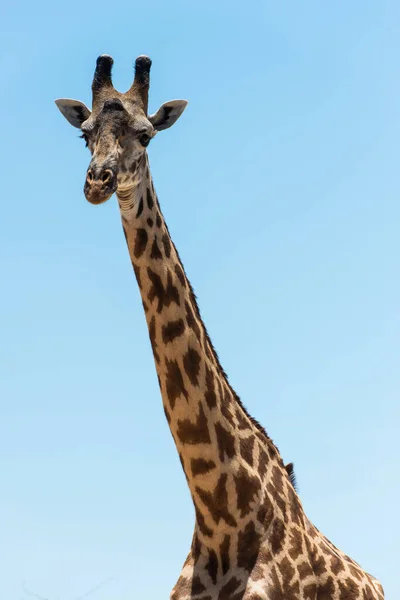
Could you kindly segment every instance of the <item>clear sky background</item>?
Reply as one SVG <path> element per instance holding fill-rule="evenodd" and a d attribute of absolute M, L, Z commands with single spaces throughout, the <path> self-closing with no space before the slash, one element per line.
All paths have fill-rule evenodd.
<path fill-rule="evenodd" d="M 399 537 L 400 248 L 399 157 L 400 117 L 400 4 L 394 0 L 282 1 L 95 1 L 68 3 L 24 0 L 3 8 L 0 34 L 2 209 L 0 224 L 0 265 L 2 282 L 0 300 L 0 599 L 28 600 L 21 585 L 50 600 L 74 600 L 104 581 L 92 600 L 167 599 L 189 549 L 194 519 L 189 494 L 162 408 L 144 316 L 124 241 L 115 197 L 101 208 L 87 204 L 82 190 L 90 153 L 53 104 L 55 97 L 72 97 L 91 104 L 90 88 L 96 57 L 103 52 L 115 57 L 114 84 L 123 92 L 131 85 L 135 56 L 146 52 L 153 59 L 150 111 L 171 98 L 187 98 L 190 105 L 173 129 L 159 134 L 149 148 L 151 167 L 160 201 L 173 237 L 198 296 L 204 319 L 232 383 L 251 413 L 261 421 L 287 460 L 295 462 L 301 498 L 308 516 L 331 540 L 383 581 L 387 599 L 398 597 Z"/>

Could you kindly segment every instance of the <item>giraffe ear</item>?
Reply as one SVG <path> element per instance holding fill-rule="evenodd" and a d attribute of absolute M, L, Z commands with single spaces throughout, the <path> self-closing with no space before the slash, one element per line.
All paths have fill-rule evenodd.
<path fill-rule="evenodd" d="M 77 128 L 80 128 L 83 122 L 87 120 L 91 116 L 91 111 L 87 108 L 85 104 L 79 101 L 70 99 L 56 99 L 55 102 L 60 111 L 70 124 Z"/>
<path fill-rule="evenodd" d="M 155 130 L 159 131 L 168 128 L 174 124 L 182 114 L 188 103 L 186 100 L 173 100 L 163 104 L 156 113 L 148 117 L 149 120 L 152 124 Z"/>

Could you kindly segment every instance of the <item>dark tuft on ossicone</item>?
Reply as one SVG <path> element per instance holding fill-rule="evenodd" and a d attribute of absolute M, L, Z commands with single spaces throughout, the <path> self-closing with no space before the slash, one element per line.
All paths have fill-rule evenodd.
<path fill-rule="evenodd" d="M 111 76 L 112 67 L 114 62 L 111 56 L 105 54 L 98 57 L 96 63 L 96 67 L 92 87 L 93 91 L 96 91 L 105 85 L 112 85 Z"/>
<path fill-rule="evenodd" d="M 149 86 L 149 75 L 152 62 L 148 56 L 142 55 L 136 59 L 135 64 L 135 82 L 140 85 Z"/>

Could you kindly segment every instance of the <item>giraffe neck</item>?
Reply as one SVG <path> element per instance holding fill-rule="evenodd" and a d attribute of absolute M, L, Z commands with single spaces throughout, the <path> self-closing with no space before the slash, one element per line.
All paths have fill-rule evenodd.
<path fill-rule="evenodd" d="M 131 260 L 139 286 L 149 331 L 166 417 L 178 451 L 194 503 L 196 516 L 196 541 L 220 554 L 224 545 L 229 545 L 230 532 L 239 529 L 249 532 L 268 527 L 276 511 L 277 501 L 275 487 L 283 499 L 290 484 L 279 453 L 264 431 L 247 413 L 229 384 L 201 319 L 194 294 L 159 207 L 145 155 L 137 170 L 134 186 L 117 192 L 123 226 Z"/>

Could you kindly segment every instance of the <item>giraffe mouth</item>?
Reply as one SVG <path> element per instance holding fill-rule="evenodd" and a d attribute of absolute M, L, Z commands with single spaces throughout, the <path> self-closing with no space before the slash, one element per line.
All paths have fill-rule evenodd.
<path fill-rule="evenodd" d="M 90 193 L 85 192 L 85 196 L 88 202 L 95 205 L 103 204 L 109 200 L 115 191 L 114 189 L 112 192 L 105 194 L 102 192 L 90 191 Z"/>
<path fill-rule="evenodd" d="M 113 194 L 116 190 L 118 185 L 116 173 L 111 169 L 103 169 L 97 172 L 93 169 L 89 168 L 84 187 L 84 193 L 87 201 L 95 205 L 105 203 Z"/>

